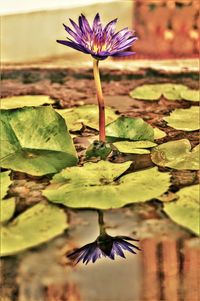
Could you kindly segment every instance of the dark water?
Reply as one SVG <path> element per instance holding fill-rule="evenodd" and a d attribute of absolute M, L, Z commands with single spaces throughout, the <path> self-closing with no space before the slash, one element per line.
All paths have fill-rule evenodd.
<path fill-rule="evenodd" d="M 103 258 L 94 264 L 90 263 L 86 266 L 81 264 L 72 267 L 66 259 L 65 253 L 75 247 L 80 247 L 95 240 L 98 235 L 97 215 L 95 211 L 83 210 L 71 215 L 72 230 L 62 236 L 53 240 L 47 244 L 23 253 L 16 257 L 9 257 L 3 260 L 3 270 L 4 278 L 3 301 L 14 301 L 165 301 L 200 301 L 199 283 L 200 274 L 200 239 L 190 237 L 187 232 L 182 230 L 167 219 L 147 219 L 141 220 L 136 212 L 141 211 L 125 208 L 118 210 L 110 211 L 105 214 L 105 221 L 108 228 L 108 233 L 112 235 L 125 235 L 140 239 L 140 246 L 143 250 L 136 255 L 126 253 L 126 260 L 119 257 L 114 261 Z"/>

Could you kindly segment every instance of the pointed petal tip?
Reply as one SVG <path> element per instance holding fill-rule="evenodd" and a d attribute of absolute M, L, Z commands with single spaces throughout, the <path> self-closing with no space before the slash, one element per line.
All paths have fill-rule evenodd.
<path fill-rule="evenodd" d="M 93 25 L 94 28 L 99 22 L 100 24 L 100 15 L 101 14 L 97 13 L 94 18 Z"/>

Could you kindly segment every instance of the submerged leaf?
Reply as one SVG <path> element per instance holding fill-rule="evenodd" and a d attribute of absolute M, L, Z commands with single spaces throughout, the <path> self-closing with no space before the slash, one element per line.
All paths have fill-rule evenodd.
<path fill-rule="evenodd" d="M 20 96 L 14 96 L 6 98 L 2 98 L 1 101 L 1 109 L 6 109 L 4 110 L 20 108 L 25 107 L 39 106 L 45 104 L 52 104 L 55 102 L 49 96 L 45 95 L 22 95 Z"/>
<path fill-rule="evenodd" d="M 188 87 L 180 84 L 177 84 L 166 83 L 162 84 L 155 84 L 143 85 L 136 88 L 132 91 L 130 92 L 130 96 L 134 98 L 139 99 L 153 101 L 157 101 L 163 95 L 166 99 L 171 100 L 177 100 L 181 99 L 181 97 L 180 93 L 188 89 Z"/>
<path fill-rule="evenodd" d="M 127 170 L 131 163 L 132 162 L 127 162 L 119 164 L 113 163 L 106 161 L 100 161 L 97 163 L 87 163 L 82 167 L 76 167 L 68 168 L 56 175 L 54 177 L 47 189 L 43 191 L 43 195 L 47 197 L 51 201 L 55 203 L 60 203 L 66 206 L 74 208 L 96 208 L 101 209 L 120 208 L 127 204 L 138 202 L 143 202 L 159 196 L 169 189 L 170 181 L 170 175 L 167 173 L 160 173 L 157 168 L 153 168 L 135 172 L 122 176 L 123 173 Z"/>
<path fill-rule="evenodd" d="M 167 142 L 158 146 L 154 148 L 151 154 L 152 161 L 156 164 L 160 166 L 168 167 L 180 170 L 188 169 L 191 170 L 198 170 L 200 165 L 200 161 L 199 160 L 200 156 L 199 152 L 200 150 L 198 144 L 191 152 L 191 146 L 189 140 L 185 139 L 180 139 L 182 140 L 179 140 Z"/>
<path fill-rule="evenodd" d="M 178 200 L 170 202 L 164 203 L 164 211 L 168 214 L 171 219 L 182 226 L 183 226 L 189 229 L 193 232 L 199 235 L 200 234 L 199 223 L 200 222 L 199 217 L 200 219 L 199 212 L 199 197 L 200 199 L 199 190 L 199 185 L 195 185 L 187 187 L 186 187 L 177 192 L 176 195 L 178 198 Z"/>
<path fill-rule="evenodd" d="M 55 173 L 67 166 L 76 165 L 77 161 L 76 152 L 71 138 L 63 118 L 50 107 L 38 107 L 34 108 L 28 108 L 12 111 L 2 111 L 1 116 L 1 130 L 2 148 L 0 165 L 5 168 L 9 168 L 27 173 L 33 175 L 40 176 L 46 174 Z"/>
<path fill-rule="evenodd" d="M 188 101 L 199 102 L 200 100 L 200 91 L 198 90 L 194 90 L 190 89 L 192 90 L 186 90 L 181 92 L 181 98 Z"/>
<path fill-rule="evenodd" d="M 107 141 L 112 142 L 122 140 L 146 140 L 153 141 L 154 139 L 154 131 L 152 127 L 141 118 L 131 118 L 123 116 L 121 116 L 116 120 L 106 126 L 106 135 Z"/>
<path fill-rule="evenodd" d="M 145 140 L 147 141 L 121 141 L 113 143 L 114 146 L 122 153 L 142 154 L 147 154 L 151 152 L 145 148 L 151 148 L 157 145 L 157 144 L 151 141 Z"/>
<path fill-rule="evenodd" d="M 15 210 L 15 199 L 13 198 L 11 198 L 4 200 L 3 199 L 6 195 L 9 187 L 12 182 L 10 179 L 9 175 L 10 171 L 6 172 L 4 172 L 0 173 L 0 193 L 1 191 L 0 198 L 0 222 L 4 222 L 8 220 L 12 217 Z"/>
<path fill-rule="evenodd" d="M 55 206 L 48 204 L 44 204 L 40 203 L 27 210 L 18 216 L 17 218 L 7 225 L 1 227 L 1 255 L 4 256 L 14 254 L 31 247 L 36 246 L 51 239 L 60 234 L 68 227 L 67 223 L 66 216 L 63 210 Z"/>
<path fill-rule="evenodd" d="M 83 124 L 91 128 L 96 129 L 98 130 L 99 126 L 98 122 L 99 118 L 99 114 L 98 107 L 97 105 L 85 105 L 77 107 L 70 109 L 62 109 L 56 110 L 65 120 L 69 130 L 73 131 L 77 131 L 81 129 Z M 106 120 L 106 124 L 107 124 L 117 119 L 118 115 L 116 115 L 112 109 L 108 107 L 107 106 L 105 110 Z"/>
<path fill-rule="evenodd" d="M 168 126 L 169 126 L 175 129 L 189 131 L 194 131 L 199 129 L 200 128 L 200 124 L 199 122 L 200 116 L 199 107 L 195 106 L 193 106 L 187 109 L 176 109 L 173 111 L 171 113 L 168 117 L 163 118 L 166 122 L 167 120 Z"/>

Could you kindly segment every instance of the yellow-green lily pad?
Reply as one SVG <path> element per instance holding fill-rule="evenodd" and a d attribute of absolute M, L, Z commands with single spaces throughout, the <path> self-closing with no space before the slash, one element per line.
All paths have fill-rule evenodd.
<path fill-rule="evenodd" d="M 141 118 L 133 118 L 122 116 L 116 120 L 106 126 L 106 138 L 108 142 L 111 142 L 123 140 L 131 140 L 135 141 L 140 140 L 146 140 L 153 141 L 154 139 L 154 131 L 152 127 Z"/>
<path fill-rule="evenodd" d="M 198 90 L 193 90 L 187 89 L 189 90 L 182 91 L 181 94 L 181 98 L 188 101 L 199 102 L 200 100 L 200 91 Z"/>
<path fill-rule="evenodd" d="M 49 106 L 43 107 L 32 107 L 15 110 L 3 110 L 1 113 L 1 143 L 2 147 L 1 152 L 0 166 L 2 167 L 24 172 L 32 175 L 39 176 L 58 172 L 65 167 L 75 165 L 77 164 L 77 158 L 76 151 L 64 120 L 53 108 Z"/>
<path fill-rule="evenodd" d="M 15 211 L 16 204 L 15 203 L 15 198 L 8 198 L 10 199 L 1 200 L 0 198 L 0 208 L 1 206 L 0 213 L 0 221 L 1 223 L 6 222 L 11 219 Z"/>
<path fill-rule="evenodd" d="M 191 150 L 191 146 L 189 140 L 185 139 L 181 139 L 181 140 L 172 141 L 164 143 L 154 148 L 151 154 L 151 158 L 153 162 L 157 165 L 161 166 L 168 167 L 180 170 L 188 169 L 189 170 L 198 170 L 200 166 L 200 156 L 199 152 L 200 150 L 199 145 L 198 145 Z"/>
<path fill-rule="evenodd" d="M 0 194 L 1 192 L 0 196 L 2 200 L 6 195 L 8 190 L 9 185 L 10 186 L 12 182 L 10 179 L 10 175 L 9 177 L 10 171 L 4 171 L 6 172 L 1 172 L 0 175 Z"/>
<path fill-rule="evenodd" d="M 155 101 L 159 100 L 162 95 L 167 99 L 170 100 L 180 100 L 181 98 L 180 93 L 188 89 L 188 87 L 184 85 L 180 84 L 177 84 L 166 83 L 162 84 L 153 84 L 143 85 L 136 88 L 132 91 L 130 92 L 130 96 L 134 98 L 144 100 Z"/>
<path fill-rule="evenodd" d="M 199 129 L 200 127 L 200 121 L 199 123 L 200 117 L 200 112 L 199 107 L 195 106 L 193 106 L 187 109 L 175 109 L 174 112 L 173 110 L 169 116 L 162 118 L 167 122 L 168 126 L 169 126 L 175 129 L 187 131 L 194 131 Z"/>
<path fill-rule="evenodd" d="M 121 141 L 113 143 L 114 146 L 122 153 L 142 154 L 148 154 L 151 152 L 147 149 L 150 148 L 155 147 L 157 144 L 151 141 L 145 140 L 147 141 Z"/>
<path fill-rule="evenodd" d="M 6 98 L 3 98 L 0 100 L 1 104 L 1 109 L 5 109 L 6 110 L 20 108 L 25 107 L 40 106 L 44 104 L 53 104 L 55 101 L 48 96 L 46 95 L 22 95 L 20 96 L 14 96 Z"/>
<path fill-rule="evenodd" d="M 60 234 L 68 227 L 67 220 L 67 216 L 63 210 L 51 204 L 46 204 L 40 203 L 27 210 L 21 214 L 11 222 L 6 225 L 1 227 L 1 256 L 5 256 L 15 254 L 28 248 L 36 246 L 49 240 Z"/>
<path fill-rule="evenodd" d="M 158 128 L 153 128 L 154 132 L 154 139 L 157 140 L 162 138 L 166 136 L 166 133 Z"/>
<path fill-rule="evenodd" d="M 130 95 L 132 98 L 144 100 L 155 101 L 159 100 L 159 99 L 161 96 L 161 92 L 154 86 L 156 85 L 144 85 L 137 87 L 132 91 L 131 90 Z"/>
<path fill-rule="evenodd" d="M 177 200 L 170 202 L 164 203 L 164 210 L 170 218 L 178 224 L 185 227 L 193 232 L 198 235 L 200 234 L 200 230 L 199 225 L 200 221 L 199 208 L 199 204 L 200 194 L 199 185 L 194 185 L 187 187 L 183 188 L 176 193 L 176 195 L 178 198 Z"/>
<path fill-rule="evenodd" d="M 94 129 L 98 130 L 99 126 L 98 119 L 99 121 L 99 115 L 98 106 L 96 105 L 85 105 L 77 107 L 68 109 L 63 109 L 55 110 L 65 119 L 68 129 L 72 131 L 77 131 L 81 129 L 83 125 L 87 126 Z M 113 121 L 119 117 L 115 113 L 110 107 L 106 107 L 105 112 L 106 120 L 106 124 L 107 124 Z"/>
<path fill-rule="evenodd" d="M 0 222 L 5 222 L 10 219 L 13 215 L 15 210 L 15 200 L 14 198 L 4 199 L 6 200 L 2 199 L 6 196 L 8 189 L 12 182 L 9 175 L 10 171 L 8 171 L 0 173 L 0 190 L 1 194 L 0 199 Z"/>
<path fill-rule="evenodd" d="M 119 208 L 130 203 L 143 202 L 159 196 L 168 190 L 170 183 L 170 177 L 169 173 L 158 172 L 157 167 L 131 173 L 124 176 L 120 176 L 130 167 L 131 162 L 127 162 L 119 164 L 113 163 L 106 161 L 100 161 L 97 163 L 87 163 L 82 167 L 73 167 L 65 169 L 58 174 L 56 174 L 48 187 L 43 191 L 43 195 L 47 197 L 51 202 L 63 204 L 63 205 L 74 208 L 95 208 L 102 209 Z"/>

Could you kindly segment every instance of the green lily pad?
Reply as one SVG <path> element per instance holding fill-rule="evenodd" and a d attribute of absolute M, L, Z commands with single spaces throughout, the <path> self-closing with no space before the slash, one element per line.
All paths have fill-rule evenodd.
<path fill-rule="evenodd" d="M 170 115 L 164 118 L 163 119 L 169 124 L 167 125 L 175 129 L 189 131 L 194 131 L 199 129 L 200 127 L 199 118 L 200 120 L 200 114 L 199 107 L 195 106 L 193 106 L 187 109 L 176 109 L 173 111 L 172 111 Z"/>
<path fill-rule="evenodd" d="M 130 96 L 133 98 L 144 100 L 155 101 L 159 100 L 159 99 L 161 96 L 161 92 L 157 89 L 156 85 L 143 85 L 136 88 L 132 91 L 130 92 Z"/>
<path fill-rule="evenodd" d="M 153 128 L 154 132 L 154 139 L 157 140 L 162 138 L 166 136 L 166 133 L 158 128 Z"/>
<path fill-rule="evenodd" d="M 181 92 L 187 90 L 188 88 L 188 87 L 181 84 L 163 84 L 165 85 L 161 85 L 161 90 L 164 97 L 169 100 L 180 100 L 181 98 Z"/>
<path fill-rule="evenodd" d="M 2 200 L 6 195 L 8 190 L 9 185 L 10 186 L 12 182 L 10 179 L 10 175 L 9 177 L 10 171 L 5 171 L 7 172 L 1 172 L 0 175 L 0 196 Z"/>
<path fill-rule="evenodd" d="M 120 208 L 127 204 L 138 202 L 143 202 L 159 196 L 169 189 L 170 181 L 170 175 L 167 173 L 160 173 L 156 167 L 128 174 L 124 176 L 121 176 L 127 169 L 130 166 L 131 162 L 127 162 L 119 164 L 113 163 L 106 161 L 100 161 L 97 163 L 87 163 L 82 167 L 74 167 L 68 168 L 55 175 L 51 183 L 43 193 L 49 200 L 55 203 L 60 203 L 66 206 L 74 208 L 96 208 L 101 209 Z"/>
<path fill-rule="evenodd" d="M 169 100 L 180 100 L 181 98 L 180 93 L 183 91 L 188 89 L 188 87 L 180 84 L 177 84 L 166 83 L 162 84 L 155 84 L 143 85 L 136 88 L 132 91 L 130 92 L 130 96 L 137 99 L 153 101 L 157 101 L 162 95 Z"/>
<path fill-rule="evenodd" d="M 6 195 L 9 187 L 12 182 L 10 179 L 9 175 L 10 171 L 6 172 L 4 172 L 0 173 L 0 190 L 1 194 L 0 201 L 0 222 L 4 222 L 8 220 L 13 216 L 15 209 L 15 199 L 13 198 L 11 198 L 4 200 L 3 199 Z"/>
<path fill-rule="evenodd" d="M 23 95 L 21 96 L 14 96 L 6 98 L 2 98 L 1 101 L 1 109 L 5 109 L 6 110 L 20 108 L 25 107 L 40 106 L 44 104 L 53 104 L 55 101 L 50 98 L 49 96 L 45 95 Z"/>
<path fill-rule="evenodd" d="M 157 144 L 151 141 L 145 140 L 147 141 L 121 141 L 113 143 L 114 146 L 122 153 L 142 154 L 148 154 L 151 152 L 145 148 L 151 148 L 157 145 Z"/>
<path fill-rule="evenodd" d="M 69 130 L 73 131 L 77 131 L 81 129 L 83 124 L 91 128 L 96 129 L 98 130 L 99 126 L 98 122 L 99 118 L 99 114 L 98 107 L 97 105 L 85 105 L 70 109 L 56 110 L 65 120 Z M 106 120 L 106 124 L 107 124 L 113 121 L 118 117 L 112 109 L 108 107 L 107 106 L 105 110 Z"/>
<path fill-rule="evenodd" d="M 177 192 L 176 194 L 178 198 L 177 200 L 170 202 L 164 203 L 164 210 L 171 219 L 180 225 L 185 227 L 187 228 L 196 234 L 200 235 L 199 221 L 200 223 L 199 210 L 199 201 L 200 197 L 199 192 L 199 185 L 195 185 L 187 187 L 186 187 Z"/>
<path fill-rule="evenodd" d="M 200 157 L 199 150 L 200 152 L 199 145 L 197 146 L 191 151 L 191 146 L 189 140 L 185 139 L 180 139 L 182 140 L 171 141 L 160 145 L 154 148 L 151 154 L 151 158 L 153 162 L 157 165 L 161 166 L 168 167 L 180 170 L 188 169 L 189 170 L 198 170 L 199 168 L 200 163 L 199 159 Z"/>
<path fill-rule="evenodd" d="M 198 90 L 193 90 L 187 89 L 189 90 L 182 91 L 181 94 L 181 98 L 188 101 L 199 102 L 200 100 L 200 91 Z"/>
<path fill-rule="evenodd" d="M 5 200 L 0 200 L 0 208 L 1 206 L 0 215 L 0 220 L 1 224 L 2 222 L 6 222 L 10 219 L 11 219 L 15 211 L 15 207 L 16 207 L 15 203 L 15 199 L 14 198 L 10 198 Z"/>
<path fill-rule="evenodd" d="M 67 218 L 63 210 L 55 206 L 49 204 L 45 204 L 39 203 L 18 216 L 15 220 L 5 226 L 1 226 L 1 255 L 4 256 L 14 254 L 31 247 L 36 246 L 49 240 L 62 233 L 68 226 L 67 222 Z"/>
<path fill-rule="evenodd" d="M 34 108 L 26 108 L 13 111 L 10 110 L 2 111 L 1 116 L 1 143 L 2 147 L 0 165 L 5 168 L 10 168 L 14 170 L 25 172 L 32 175 L 39 176 L 52 173 L 55 173 L 68 166 L 76 165 L 77 161 L 76 152 L 71 138 L 66 126 L 64 119 L 50 107 L 36 107 Z"/>
<path fill-rule="evenodd" d="M 123 116 L 121 116 L 116 120 L 106 126 L 106 138 L 108 142 L 112 142 L 122 140 L 146 140 L 153 141 L 154 139 L 154 131 L 152 127 L 142 119 L 140 118 L 131 118 Z"/>

